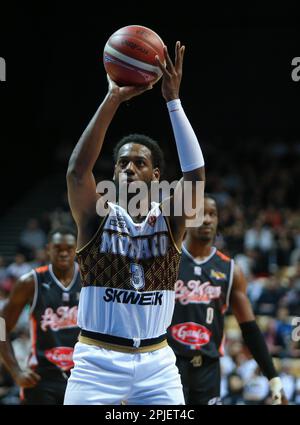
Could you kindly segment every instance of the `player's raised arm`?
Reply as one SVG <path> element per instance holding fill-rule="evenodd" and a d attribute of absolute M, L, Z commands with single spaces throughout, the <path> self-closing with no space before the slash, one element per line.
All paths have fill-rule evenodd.
<path fill-rule="evenodd" d="M 162 94 L 167 104 L 175 139 L 181 167 L 183 174 L 183 178 L 176 187 L 175 195 L 172 199 L 176 201 L 181 200 L 182 204 L 185 203 L 185 206 L 182 205 L 182 215 L 175 215 L 171 205 L 171 215 L 170 220 L 175 240 L 180 247 L 184 235 L 187 219 L 193 219 L 192 210 L 199 210 L 201 205 L 196 205 L 196 193 L 199 188 L 196 183 L 201 181 L 204 183 L 205 179 L 204 161 L 201 149 L 198 140 L 181 104 L 179 93 L 182 75 L 182 71 L 185 46 L 181 46 L 180 42 L 178 41 L 175 48 L 175 60 L 174 65 L 165 46 L 165 50 L 166 66 L 157 58 L 157 62 L 163 74 L 162 87 Z M 189 181 L 191 185 L 191 198 L 187 204 L 184 198 L 184 191 L 182 191 L 182 184 Z"/>
<path fill-rule="evenodd" d="M 93 234 L 94 230 L 93 228 L 89 235 L 89 224 L 96 216 L 96 204 L 98 197 L 96 190 L 96 183 L 93 174 L 93 169 L 101 151 L 106 132 L 120 104 L 125 101 L 144 92 L 144 91 L 152 87 L 119 87 L 107 76 L 109 85 L 107 94 L 103 101 L 88 125 L 74 149 L 69 161 L 67 175 L 68 196 L 71 210 L 79 231 L 78 240 L 78 246 L 82 245 L 87 242 Z"/>
<path fill-rule="evenodd" d="M 8 299 L 0 312 L 0 316 L 5 319 L 6 331 L 6 341 L 0 341 L 0 357 L 3 363 L 15 381 L 18 386 L 25 388 L 29 388 L 35 386 L 40 379 L 40 376 L 30 369 L 22 370 L 17 362 L 12 345 L 10 341 L 10 333 L 14 328 L 25 305 L 32 302 L 34 294 L 34 286 L 35 286 L 33 274 L 31 273 L 21 277 L 16 283 Z"/>

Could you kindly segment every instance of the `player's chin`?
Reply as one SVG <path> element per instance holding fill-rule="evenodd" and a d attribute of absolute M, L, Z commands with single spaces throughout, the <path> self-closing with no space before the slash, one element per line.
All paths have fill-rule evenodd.
<path fill-rule="evenodd" d="M 202 241 L 208 242 L 213 240 L 214 235 L 212 231 L 207 231 L 205 232 L 199 232 L 198 235 L 198 239 Z"/>
<path fill-rule="evenodd" d="M 70 268 L 71 266 L 71 262 L 68 260 L 60 260 L 56 262 L 56 266 L 61 270 L 66 270 Z"/>

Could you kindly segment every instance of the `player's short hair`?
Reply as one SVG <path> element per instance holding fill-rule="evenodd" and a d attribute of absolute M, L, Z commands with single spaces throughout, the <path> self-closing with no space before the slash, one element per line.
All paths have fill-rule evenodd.
<path fill-rule="evenodd" d="M 54 235 L 58 233 L 62 234 L 63 235 L 70 235 L 74 236 L 75 240 L 77 238 L 77 234 L 74 228 L 73 228 L 69 226 L 58 226 L 54 228 L 50 230 L 50 231 L 48 234 L 48 242 L 51 242 Z"/>
<path fill-rule="evenodd" d="M 117 162 L 120 149 L 126 144 L 131 143 L 140 144 L 145 146 L 151 151 L 153 167 L 155 168 L 159 168 L 161 174 L 163 174 L 165 166 L 164 154 L 159 145 L 158 142 L 148 136 L 141 134 L 134 133 L 124 137 L 119 141 L 115 147 L 113 152 L 113 156 L 115 163 Z"/>
<path fill-rule="evenodd" d="M 218 203 L 217 199 L 212 193 L 206 192 L 204 194 L 204 199 L 211 199 L 215 202 L 217 210 L 217 212 L 219 208 L 218 207 Z"/>

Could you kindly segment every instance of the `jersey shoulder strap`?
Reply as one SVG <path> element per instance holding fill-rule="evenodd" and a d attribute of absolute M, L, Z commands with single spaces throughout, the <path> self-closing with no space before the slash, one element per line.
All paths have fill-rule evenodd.
<path fill-rule="evenodd" d="M 39 273 L 46 273 L 44 272 L 48 271 L 49 267 L 49 265 L 44 265 L 46 266 L 42 266 L 35 269 L 36 272 Z"/>
<path fill-rule="evenodd" d="M 216 255 L 224 261 L 226 262 L 230 262 L 231 260 L 231 258 L 221 252 L 222 251 L 217 250 L 216 253 Z"/>

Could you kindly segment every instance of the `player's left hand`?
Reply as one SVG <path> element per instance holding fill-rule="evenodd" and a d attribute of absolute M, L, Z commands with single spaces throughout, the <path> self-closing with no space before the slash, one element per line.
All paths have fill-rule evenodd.
<path fill-rule="evenodd" d="M 272 405 L 288 405 L 288 401 L 284 393 L 282 383 L 280 378 L 279 377 L 275 377 L 269 381 L 272 399 Z"/>
<path fill-rule="evenodd" d="M 160 60 L 158 56 L 156 56 L 156 60 L 157 64 L 161 70 L 163 75 L 162 84 L 162 94 L 166 102 L 179 98 L 179 91 L 182 77 L 183 57 L 184 59 L 185 46 L 181 46 L 181 42 L 177 40 L 175 48 L 175 60 L 174 65 L 169 55 L 168 50 L 166 46 L 164 46 L 164 49 L 166 64 L 163 64 Z"/>

